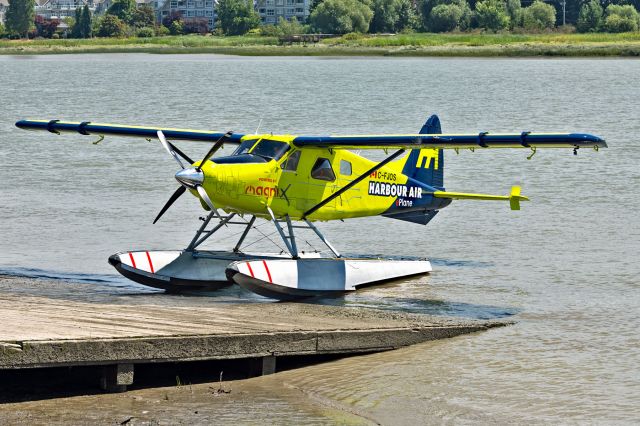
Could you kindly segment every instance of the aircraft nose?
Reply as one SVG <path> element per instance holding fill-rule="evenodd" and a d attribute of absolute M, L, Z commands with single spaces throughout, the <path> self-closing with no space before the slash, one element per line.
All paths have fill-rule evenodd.
<path fill-rule="evenodd" d="M 204 181 L 204 173 L 200 170 L 195 169 L 197 168 L 187 168 L 177 172 L 175 175 L 176 180 L 185 186 L 191 188 L 195 188 L 199 185 L 202 185 Z"/>

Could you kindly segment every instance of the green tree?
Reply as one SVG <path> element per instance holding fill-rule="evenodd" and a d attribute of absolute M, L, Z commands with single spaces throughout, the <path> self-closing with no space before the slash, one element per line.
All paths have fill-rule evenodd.
<path fill-rule="evenodd" d="M 373 17 L 373 12 L 369 5 L 357 0 L 325 0 L 318 6 L 310 16 L 309 20 L 313 29 L 318 32 L 336 34 L 344 34 L 352 32 L 357 32 L 364 33 L 368 31 L 370 23 Z"/>
<path fill-rule="evenodd" d="M 631 5 L 612 5 L 607 6 L 605 14 L 606 16 L 604 23 L 604 27 L 607 32 L 616 32 L 614 33 L 625 32 L 638 31 L 640 24 L 640 19 L 638 11 Z"/>
<path fill-rule="evenodd" d="M 369 31 L 373 33 L 388 33 L 396 31 L 396 25 L 400 18 L 399 14 L 400 12 L 401 4 L 399 0 L 373 0 L 373 17 L 370 26 Z"/>
<path fill-rule="evenodd" d="M 556 10 L 552 5 L 541 2 L 543 1 L 536 0 L 531 6 L 527 7 L 522 10 L 522 26 L 528 30 L 541 30 L 555 27 L 556 17 Z"/>
<path fill-rule="evenodd" d="M 399 14 L 399 18 L 396 25 L 396 31 L 402 31 L 418 29 L 419 25 L 417 13 L 414 4 L 413 0 L 401 0 Z"/>
<path fill-rule="evenodd" d="M 302 34 L 305 33 L 305 29 L 303 25 L 298 22 L 297 18 L 293 17 L 290 22 L 283 17 L 280 17 L 278 21 L 277 30 L 278 35 L 287 36 L 298 34 Z"/>
<path fill-rule="evenodd" d="M 311 14 L 320 3 L 325 0 L 310 0 L 310 2 L 309 13 Z"/>
<path fill-rule="evenodd" d="M 484 0 L 476 3 L 476 19 L 479 27 L 489 30 L 496 31 L 504 29 L 508 27 L 510 23 L 510 18 L 507 12 L 505 3 L 500 0 Z"/>
<path fill-rule="evenodd" d="M 75 9 L 75 16 L 73 25 L 71 27 L 71 37 L 74 38 L 82 38 L 81 33 L 82 11 L 83 10 L 79 7 Z"/>
<path fill-rule="evenodd" d="M 82 11 L 80 18 L 80 36 L 83 38 L 90 38 L 92 35 L 92 15 L 90 10 L 87 4 L 85 4 Z"/>
<path fill-rule="evenodd" d="M 218 24 L 225 35 L 241 35 L 245 34 L 250 30 L 258 27 L 260 23 L 260 16 L 255 12 L 252 0 L 220 0 L 217 8 Z"/>
<path fill-rule="evenodd" d="M 601 28 L 603 21 L 603 9 L 598 0 L 591 0 L 586 3 L 584 3 L 580 9 L 579 15 L 576 26 L 578 32 L 596 32 Z"/>
<path fill-rule="evenodd" d="M 518 26 L 522 26 L 522 8 L 520 0 L 507 0 L 505 5 L 507 13 L 510 19 L 510 28 L 512 29 Z"/>
<path fill-rule="evenodd" d="M 154 10 L 151 6 L 147 4 L 143 4 L 132 12 L 132 18 L 130 24 L 131 25 L 137 28 L 141 28 L 146 27 L 153 28 L 156 23 L 156 19 Z"/>
<path fill-rule="evenodd" d="M 0 37 L 4 36 L 5 32 L 5 30 L 4 26 L 1 21 L 0 24 Z"/>
<path fill-rule="evenodd" d="M 420 4 L 420 12 L 423 27 L 428 31 L 438 32 L 447 31 L 441 28 L 447 27 L 451 20 L 459 15 L 456 26 L 463 30 L 468 29 L 471 23 L 472 13 L 467 0 L 423 0 Z M 434 17 L 432 18 L 433 9 L 441 5 L 452 6 L 456 6 L 457 9 L 443 8 L 439 8 Z"/>
<path fill-rule="evenodd" d="M 119 18 L 123 23 L 131 24 L 133 20 L 134 15 L 136 11 L 136 0 L 115 0 L 107 10 L 106 14 L 115 16 Z"/>
<path fill-rule="evenodd" d="M 431 32 L 447 32 L 452 31 L 457 28 L 463 16 L 463 11 L 457 4 L 441 4 L 434 7 L 432 10 L 428 20 L 428 27 Z"/>
<path fill-rule="evenodd" d="M 8 6 L 5 16 L 6 32 L 17 34 L 21 36 L 27 37 L 27 34 L 34 24 L 35 12 L 35 4 L 34 0 L 9 0 Z"/>
<path fill-rule="evenodd" d="M 415 11 L 411 0 L 373 0 L 373 16 L 369 30 L 372 33 L 378 33 L 399 32 L 408 28 L 412 28 L 415 24 Z"/>
<path fill-rule="evenodd" d="M 106 14 L 100 21 L 97 32 L 98 37 L 123 37 L 126 33 L 127 25 L 123 23 L 121 19 L 114 15 Z"/>

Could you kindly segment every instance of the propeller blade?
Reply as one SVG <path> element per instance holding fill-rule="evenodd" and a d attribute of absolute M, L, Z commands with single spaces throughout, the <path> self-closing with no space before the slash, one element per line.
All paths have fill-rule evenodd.
<path fill-rule="evenodd" d="M 226 138 L 230 137 L 233 133 L 232 131 L 229 131 L 226 133 L 218 139 L 209 151 L 205 156 L 198 167 L 197 166 L 198 171 L 200 171 L 202 166 L 211 158 L 224 143 Z"/>
<path fill-rule="evenodd" d="M 167 141 L 162 131 L 157 131 L 157 134 L 158 138 L 165 149 L 178 163 L 183 170 L 185 168 L 175 151 L 172 149 L 172 145 Z"/>
<path fill-rule="evenodd" d="M 192 164 L 195 162 L 174 145 L 170 142 L 169 141 L 169 146 L 179 155 L 186 161 L 190 164 Z"/>
<path fill-rule="evenodd" d="M 218 218 L 222 219 L 222 218 L 215 207 L 205 190 L 202 185 L 198 185 L 196 188 L 200 196 L 213 212 L 215 212 L 218 217 Z"/>
<path fill-rule="evenodd" d="M 162 216 L 171 205 L 187 190 L 184 186 L 180 186 L 172 195 L 165 205 L 163 207 L 153 222 L 154 225 Z"/>

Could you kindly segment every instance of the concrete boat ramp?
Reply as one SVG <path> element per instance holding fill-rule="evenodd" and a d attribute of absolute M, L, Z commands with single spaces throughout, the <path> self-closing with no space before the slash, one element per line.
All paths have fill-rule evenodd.
<path fill-rule="evenodd" d="M 237 288 L 217 297 L 192 297 L 143 292 L 104 285 L 0 276 L 0 370 L 94 365 L 103 367 L 101 383 L 104 390 L 122 391 L 133 382 L 135 364 L 206 360 L 251 359 L 253 374 L 269 374 L 277 371 L 277 357 L 329 354 L 348 354 L 384 351 L 430 340 L 446 338 L 504 325 L 503 321 L 471 321 L 359 308 L 302 303 L 268 303 Z"/>

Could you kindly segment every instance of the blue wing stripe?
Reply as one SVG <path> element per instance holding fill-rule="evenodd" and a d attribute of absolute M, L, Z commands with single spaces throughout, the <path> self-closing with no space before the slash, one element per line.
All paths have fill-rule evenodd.
<path fill-rule="evenodd" d="M 606 147 L 606 141 L 596 136 L 581 133 L 563 134 L 535 134 L 526 133 L 493 135 L 486 133 L 475 135 L 396 135 L 319 136 L 299 136 L 292 141 L 297 147 L 356 148 L 364 148 L 368 147 L 375 148 L 395 147 L 418 148 L 476 148 L 485 147 L 492 148 L 507 147 L 511 148 L 532 147 Z"/>
<path fill-rule="evenodd" d="M 104 124 L 92 124 L 89 122 L 62 122 L 54 120 L 49 121 L 31 120 L 21 120 L 16 123 L 16 126 L 23 129 L 38 130 L 44 130 L 56 132 L 73 132 L 83 134 L 132 136 L 153 139 L 157 138 L 157 131 L 162 130 L 167 139 L 180 140 L 201 141 L 205 141 L 209 142 L 217 140 L 225 134 L 224 132 L 202 131 L 183 129 L 177 129 L 157 127 L 146 127 Z M 229 143 L 239 143 L 243 135 L 234 133 L 230 138 Z"/>

